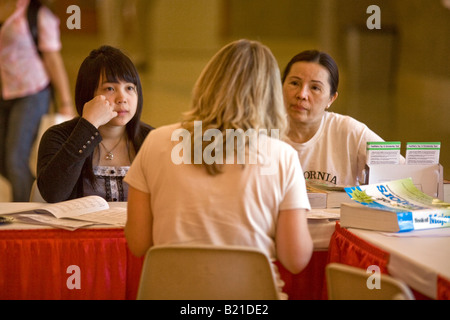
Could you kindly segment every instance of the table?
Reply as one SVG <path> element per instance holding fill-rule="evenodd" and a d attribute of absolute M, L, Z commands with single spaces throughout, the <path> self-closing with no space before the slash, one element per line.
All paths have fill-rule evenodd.
<path fill-rule="evenodd" d="M 335 221 L 319 220 L 309 220 L 308 224 L 311 236 L 313 240 L 314 250 L 310 262 L 304 270 L 298 274 L 292 274 L 283 267 L 280 263 L 276 262 L 282 279 L 285 282 L 284 291 L 288 294 L 289 300 L 320 300 L 326 298 L 325 291 L 326 293 L 325 269 L 328 259 L 328 246 L 332 235 L 335 229 Z"/>
<path fill-rule="evenodd" d="M 128 250 L 122 229 L 113 228 L 101 229 L 81 229 L 74 231 L 55 229 L 4 230 L 0 231 L 0 299 L 31 299 L 68 300 L 81 299 L 85 300 L 106 299 L 110 300 L 135 299 L 142 265 L 142 259 L 134 257 Z"/>
<path fill-rule="evenodd" d="M 43 226 L 14 223 L 0 226 L 0 299 L 46 299 L 50 300 L 59 299 L 71 300 L 80 299 L 93 300 L 97 299 L 116 300 L 135 299 L 142 268 L 143 258 L 135 258 L 128 249 L 123 229 L 103 226 L 86 228 L 70 231 Z M 326 220 L 314 220 L 309 222 L 309 228 L 314 242 L 314 254 L 307 268 L 297 275 L 291 274 L 277 262 L 282 277 L 286 284 L 285 289 L 291 299 L 321 299 L 323 295 L 325 274 L 324 269 L 327 261 L 329 240 L 334 231 L 334 223 Z M 23 210 L 36 208 L 41 204 L 29 203 L 0 203 L 0 214 L 18 209 Z M 81 287 L 77 288 L 78 283 Z"/>
<path fill-rule="evenodd" d="M 390 234 L 353 228 L 343 229 L 337 222 L 335 231 L 330 241 L 328 262 L 338 262 L 366 269 L 371 265 L 378 265 L 381 271 L 403 281 L 412 289 L 418 298 L 425 298 L 450 300 L 450 238 L 448 234 L 449 229 L 436 230 L 441 236 L 433 235 L 433 231 L 426 230 L 405 234 Z"/>
<path fill-rule="evenodd" d="M 143 260 L 132 255 L 127 246 L 125 236 L 122 228 L 103 226 L 85 228 L 72 231 L 63 230 L 40 225 L 15 223 L 0 226 L 0 299 L 11 299 L 15 300 L 24 299 L 72 300 L 79 299 L 89 300 L 102 299 L 112 300 L 135 299 L 137 291 Z M 0 214 L 19 210 L 29 210 L 43 205 L 36 203 L 0 203 Z M 111 203 L 110 206 L 126 206 L 126 203 Z M 81 288 L 73 287 L 77 284 L 81 284 Z"/>
<path fill-rule="evenodd" d="M 0 226 L 0 299 L 115 299 L 120 300 L 136 298 L 143 258 L 134 257 L 128 249 L 122 228 L 113 228 L 104 226 L 85 228 L 74 231 L 69 231 L 42 226 L 18 224 Z M 325 265 L 330 262 L 339 262 L 366 269 L 371 265 L 378 265 L 380 270 L 404 281 L 415 291 L 416 295 L 436 299 L 450 299 L 450 237 L 434 237 L 418 238 L 390 237 L 378 232 L 355 229 L 344 229 L 337 223 L 324 220 L 309 220 L 309 228 L 314 242 L 314 252 L 311 260 L 306 269 L 296 275 L 291 274 L 277 262 L 281 276 L 285 283 L 285 290 L 291 300 L 306 299 L 326 299 Z M 11 207 L 32 208 L 37 204 L 0 203 L 0 214 L 8 211 Z M 80 289 L 69 287 L 77 282 L 77 273 L 70 266 L 79 266 L 79 277 Z"/>

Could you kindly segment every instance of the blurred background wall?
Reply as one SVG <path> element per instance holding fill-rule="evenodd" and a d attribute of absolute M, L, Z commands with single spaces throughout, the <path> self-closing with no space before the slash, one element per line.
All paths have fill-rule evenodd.
<path fill-rule="evenodd" d="M 450 179 L 450 7 L 448 0 L 126 0 L 53 0 L 53 8 L 60 18 L 65 62 L 73 87 L 80 63 L 92 49 L 106 43 L 120 47 L 131 56 L 140 69 L 145 92 L 144 122 L 159 126 L 178 121 L 182 112 L 189 108 L 191 90 L 201 70 L 212 55 L 222 46 L 232 40 L 242 38 L 259 40 L 269 46 L 277 58 L 282 69 L 293 55 L 305 49 L 316 48 L 329 52 L 336 60 L 340 68 L 341 80 L 338 99 L 332 108 L 336 112 L 348 114 L 365 123 L 386 140 L 401 141 L 403 146 L 408 142 L 429 141 L 441 141 L 441 161 L 446 179 Z M 81 10 L 81 29 L 67 29 L 66 22 L 70 15 L 66 10 L 68 5 L 78 5 Z M 371 15 L 365 12 L 371 4 L 380 7 L 381 29 L 368 30 L 366 22 Z"/>

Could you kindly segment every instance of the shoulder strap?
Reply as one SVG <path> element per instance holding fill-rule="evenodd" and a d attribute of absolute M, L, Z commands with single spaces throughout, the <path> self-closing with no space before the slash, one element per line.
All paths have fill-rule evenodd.
<path fill-rule="evenodd" d="M 36 47 L 37 52 L 38 51 L 39 55 L 41 55 L 41 52 L 39 51 L 38 42 L 38 12 L 42 4 L 39 0 L 30 0 L 29 5 L 27 11 L 27 17 L 30 31 Z"/>

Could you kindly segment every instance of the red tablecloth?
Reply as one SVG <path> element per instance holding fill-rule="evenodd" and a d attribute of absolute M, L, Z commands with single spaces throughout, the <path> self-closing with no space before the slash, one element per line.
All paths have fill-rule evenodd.
<path fill-rule="evenodd" d="M 390 253 L 382 250 L 355 235 L 345 228 L 341 228 L 337 221 L 335 231 L 331 238 L 329 246 L 329 252 L 328 263 L 335 262 L 341 263 L 361 268 L 365 270 L 371 265 L 377 265 L 382 273 L 388 274 L 388 268 Z M 447 300 L 450 299 L 450 281 L 438 275 L 437 286 L 437 299 Z M 414 290 L 412 290 L 417 300 L 418 299 L 429 299 L 429 298 Z"/>
<path fill-rule="evenodd" d="M 440 276 L 438 276 L 438 286 L 437 299 L 440 300 L 450 300 L 450 281 Z"/>
<path fill-rule="evenodd" d="M 280 272 L 281 277 L 285 283 L 284 290 L 288 295 L 289 300 L 319 300 L 324 298 L 323 291 L 326 290 L 325 283 L 325 267 L 327 262 L 328 252 L 326 251 L 314 251 L 311 260 L 305 269 L 300 273 L 295 275 L 286 270 L 279 262 L 276 262 Z"/>
<path fill-rule="evenodd" d="M 87 299 L 91 300 L 100 299 L 136 299 L 143 258 L 136 258 L 128 250 L 124 233 L 122 229 L 81 229 L 74 231 L 68 231 L 57 229 L 40 229 L 38 230 L 0 230 L 0 299 L 44 299 L 48 300 L 59 299 L 71 300 L 80 299 Z M 324 282 L 324 270 L 327 258 L 327 251 L 316 251 L 313 255 L 308 267 L 297 275 L 291 274 L 277 262 L 282 277 L 286 284 L 285 291 L 291 300 L 302 299 L 321 299 Z M 70 267 L 79 266 L 79 279 L 74 278 L 78 275 Z M 78 281 L 81 289 L 69 288 Z"/>
<path fill-rule="evenodd" d="M 339 223 L 336 223 L 336 228 L 331 238 L 329 246 L 329 254 L 328 263 L 337 262 L 361 268 L 366 270 L 370 265 L 377 265 L 382 273 L 388 274 L 387 266 L 389 259 L 389 253 L 382 250 L 372 245 L 356 236 L 346 229 L 340 227 Z"/>
<path fill-rule="evenodd" d="M 43 230 L 6 230 L 0 231 L 0 299 L 135 299 L 143 260 L 133 256 L 128 250 L 122 229 L 81 229 L 74 231 L 68 231 L 56 229 L 47 229 Z M 73 271 L 70 266 L 78 266 L 80 271 Z M 80 288 L 68 289 L 79 282 Z"/>
<path fill-rule="evenodd" d="M 57 229 L 41 229 L 37 230 L 0 230 L 0 299 L 92 299 L 135 299 L 140 277 L 143 259 L 134 257 L 127 248 L 125 237 L 122 229 L 82 229 L 75 231 L 68 231 Z M 298 275 L 291 274 L 277 262 L 281 276 L 285 283 L 285 291 L 291 300 L 326 299 L 325 265 L 329 262 L 339 262 L 366 269 L 371 265 L 378 265 L 382 273 L 388 273 L 389 253 L 382 250 L 363 240 L 336 224 L 336 229 L 331 239 L 329 251 L 315 251 L 308 266 Z M 450 299 L 450 280 L 438 276 L 438 299 Z M 73 284 L 76 280 L 77 272 L 72 271 L 71 266 L 79 267 L 79 279 L 80 289 L 68 287 L 68 281 Z M 415 291 L 416 298 L 426 298 Z"/>

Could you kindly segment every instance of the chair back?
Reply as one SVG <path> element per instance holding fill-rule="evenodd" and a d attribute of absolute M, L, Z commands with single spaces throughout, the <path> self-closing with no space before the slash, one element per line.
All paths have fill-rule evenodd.
<path fill-rule="evenodd" d="M 405 283 L 386 274 L 380 274 L 380 285 L 378 289 L 374 288 L 370 289 L 367 282 L 371 274 L 362 269 L 338 263 L 331 263 L 326 266 L 326 279 L 327 283 L 328 299 L 333 300 L 414 300 L 414 296 L 411 291 Z"/>
<path fill-rule="evenodd" d="M 10 183 L 5 177 L 0 174 L 0 202 L 13 202 L 12 187 Z"/>
<path fill-rule="evenodd" d="M 148 300 L 267 300 L 280 299 L 274 279 L 271 267 L 271 263 L 266 255 L 254 248 L 231 246 L 184 246 L 156 246 L 149 249 L 145 257 L 138 291 L 137 300 Z"/>

